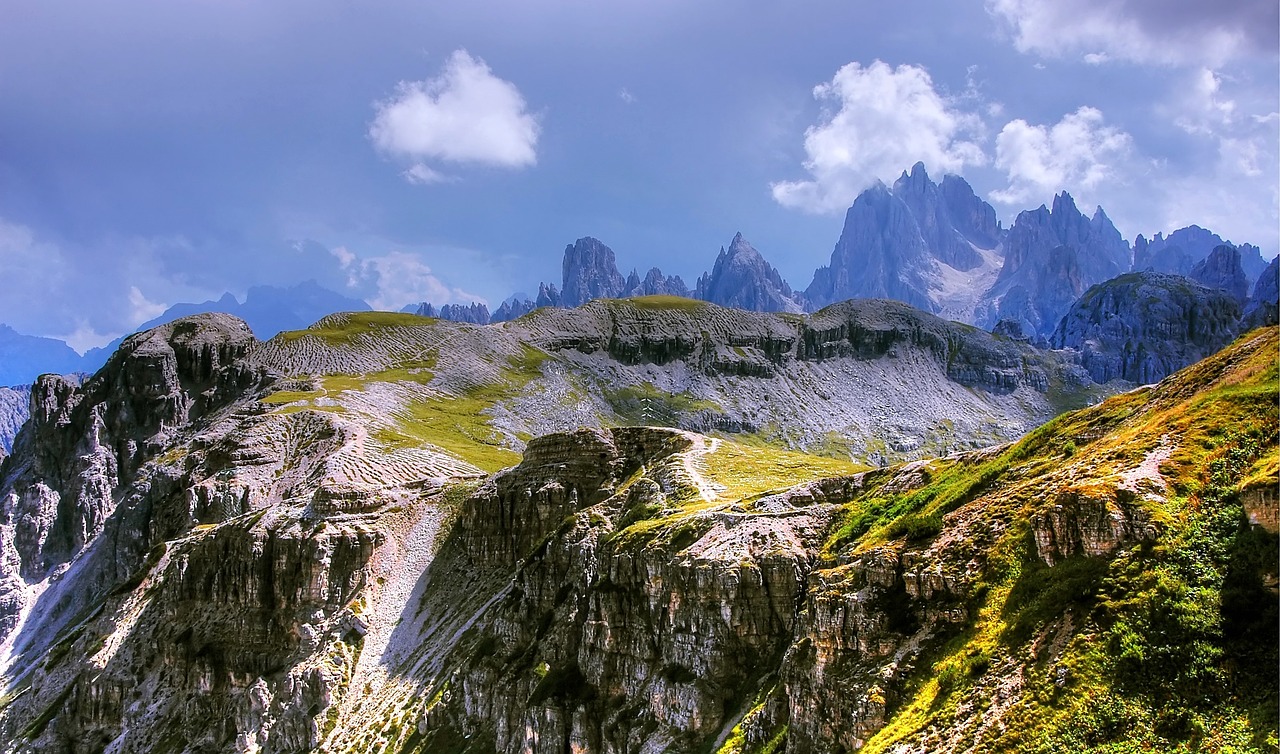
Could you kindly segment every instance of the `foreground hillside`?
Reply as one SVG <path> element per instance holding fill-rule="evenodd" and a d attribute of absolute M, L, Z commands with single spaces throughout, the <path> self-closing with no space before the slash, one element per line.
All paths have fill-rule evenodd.
<path fill-rule="evenodd" d="M 135 336 L 82 388 L 48 377 L 34 386 L 33 415 L 0 472 L 4 699 L 0 701 L 0 740 L 5 751 L 691 752 L 1273 750 L 1276 744 L 1276 631 L 1277 327 L 1254 331 L 1226 350 L 1161 382 L 1057 418 L 1014 443 L 870 470 L 852 460 L 784 451 L 747 431 L 748 444 L 672 428 L 592 425 L 639 423 L 657 402 L 679 418 L 747 409 L 812 418 L 908 391 L 884 413 L 934 411 L 932 423 L 978 408 L 1051 411 L 1049 397 L 1024 382 L 1040 373 L 1048 392 L 1062 372 L 1015 345 L 897 308 L 827 310 L 809 319 L 712 311 L 701 320 L 676 307 L 604 304 L 490 328 L 344 316 L 260 345 L 236 318 L 207 314 Z M 895 364 L 909 364 L 947 400 L 912 409 L 926 398 Z M 833 400 L 820 391 L 860 378 L 864 387 Z"/>

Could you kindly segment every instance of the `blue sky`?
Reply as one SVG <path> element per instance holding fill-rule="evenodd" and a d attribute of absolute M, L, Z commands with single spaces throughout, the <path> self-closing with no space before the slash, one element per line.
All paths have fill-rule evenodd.
<path fill-rule="evenodd" d="M 535 291 L 537 280 L 559 281 L 563 246 L 589 234 L 614 247 L 623 269 L 656 265 L 691 282 L 739 230 L 800 289 L 828 257 L 855 192 L 922 159 L 933 174 L 962 173 L 1007 221 L 1067 188 L 1084 208 L 1101 203 L 1127 238 L 1196 223 L 1273 255 L 1280 250 L 1278 12 L 1274 0 L 1207 3 L 1197 0 L 1007 0 L 867 2 L 480 2 L 453 4 L 208 0 L 33 3 L 0 0 L 0 267 L 6 275 L 0 318 L 23 332 L 67 338 L 77 348 L 100 344 L 176 303 L 308 279 L 390 309 L 416 300 L 497 302 L 514 290 Z"/>

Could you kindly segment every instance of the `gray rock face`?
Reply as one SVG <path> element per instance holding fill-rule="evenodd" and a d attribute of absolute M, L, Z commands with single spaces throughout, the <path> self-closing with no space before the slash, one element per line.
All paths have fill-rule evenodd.
<path fill-rule="evenodd" d="M 1195 264 L 1207 257 L 1212 250 L 1225 242 L 1220 236 L 1195 224 L 1173 231 L 1167 238 L 1158 232 L 1150 241 L 1140 234 L 1135 240 L 1132 270 L 1137 271 L 1152 271 L 1187 276 Z"/>
<path fill-rule="evenodd" d="M 988 328 L 1001 319 L 1015 319 L 1021 322 L 1025 332 L 1046 335 L 1051 332 L 1067 309 L 1088 287 L 1119 275 L 1130 268 L 1129 247 L 1101 208 L 1097 208 L 1091 219 L 1079 212 L 1071 196 L 1064 192 L 1054 198 L 1052 210 L 1045 207 L 1019 214 L 1006 239 L 1004 265 L 995 283 L 985 296 L 987 303 L 979 323 Z"/>
<path fill-rule="evenodd" d="M 535 308 L 548 307 L 558 307 L 563 305 L 562 297 L 559 291 L 554 284 L 539 283 L 539 291 L 535 303 Z"/>
<path fill-rule="evenodd" d="M 860 194 L 846 215 L 845 225 L 827 266 L 818 269 L 803 296 L 813 309 L 849 298 L 890 298 L 954 318 L 969 319 L 978 293 L 991 284 L 996 266 L 984 253 L 998 250 L 1004 233 L 991 206 L 978 198 L 962 178 L 947 175 L 940 186 L 930 179 L 922 163 L 915 164 L 910 173 L 904 172 L 891 190 L 880 183 Z"/>
<path fill-rule="evenodd" d="M 613 251 L 595 238 L 585 237 L 566 247 L 562 265 L 563 285 L 561 292 L 561 304 L 570 307 L 579 305 L 596 298 L 618 298 L 626 293 L 626 282 L 618 271 Z"/>
<path fill-rule="evenodd" d="M 1251 286 L 1257 281 L 1267 266 L 1267 262 L 1263 258 L 1259 248 L 1251 244 L 1245 243 L 1238 247 L 1241 257 L 1241 266 L 1245 276 Z"/>
<path fill-rule="evenodd" d="M 802 312 L 804 308 L 791 288 L 776 269 L 770 265 L 758 251 L 738 233 L 733 239 L 727 251 L 722 247 L 711 272 L 699 277 L 694 297 L 726 307 L 763 312 Z"/>
<path fill-rule="evenodd" d="M 38 580 L 70 559 L 99 533 L 119 501 L 114 491 L 179 432 L 217 408 L 241 396 L 246 389 L 264 379 L 262 374 L 238 362 L 256 341 L 249 327 L 241 320 L 226 314 L 201 314 L 130 336 L 99 372 L 82 385 L 58 375 L 44 375 L 31 387 L 30 418 L 17 435 L 0 496 L 4 525 L 10 526 L 11 536 L 0 536 L 0 549 L 6 561 L 19 564 L 8 576 Z M 9 632 L 15 615 L 0 612 L 0 634 Z M 0 593 L 13 593 L 17 583 L 0 586 Z M 137 564 L 122 561 L 110 566 L 127 569 Z M 165 527 L 154 523 L 156 533 Z"/>
<path fill-rule="evenodd" d="M 1051 337 L 1052 347 L 1078 349 L 1081 353 L 1082 364 L 1096 382 L 1121 379 L 1140 384 L 1157 382 L 1177 370 L 1217 352 L 1232 341 L 1236 334 L 1240 317 L 1240 305 L 1225 291 L 1208 288 L 1184 277 L 1151 272 L 1126 274 L 1092 287 L 1067 313 Z"/>
<path fill-rule="evenodd" d="M 19 429 L 29 416 L 29 408 L 30 386 L 19 386 L 15 387 L 0 387 L 0 451 L 8 453 L 12 448 L 13 442 Z"/>
<path fill-rule="evenodd" d="M 1005 231 L 997 219 L 994 208 L 975 194 L 971 186 L 961 177 L 949 174 L 944 176 L 939 186 L 939 190 L 954 228 L 969 241 L 980 249 L 995 249 L 1003 238 Z"/>
<path fill-rule="evenodd" d="M 1255 285 L 1244 315 L 1244 329 L 1251 329 L 1259 326 L 1280 324 L 1280 257 L 1276 257 L 1260 275 Z"/>
<path fill-rule="evenodd" d="M 1226 291 L 1242 306 L 1248 297 L 1249 285 L 1241 265 L 1241 252 L 1227 243 L 1214 248 L 1207 257 L 1194 265 L 1190 273 L 1189 277 L 1208 287 Z"/>
<path fill-rule="evenodd" d="M 665 295 L 683 297 L 689 297 L 691 292 L 680 276 L 666 277 L 659 268 L 654 267 L 649 270 L 644 278 L 640 279 L 636 271 L 632 271 L 626 283 L 625 297 L 631 297 Z"/>
<path fill-rule="evenodd" d="M 934 311 L 935 307 L 928 294 L 929 253 L 909 206 L 880 182 L 859 195 L 847 213 L 843 231 L 832 254 L 830 264 L 818 269 L 804 294 L 815 308 L 851 298 L 885 298 L 898 300 L 928 311 Z"/>
<path fill-rule="evenodd" d="M 489 321 L 493 323 L 510 321 L 518 318 L 533 311 L 537 306 L 533 301 L 526 299 L 521 300 L 512 300 L 504 301 L 500 307 L 491 315 Z"/>
<path fill-rule="evenodd" d="M 944 199 L 940 188 L 930 180 L 922 163 L 916 163 L 910 174 L 905 171 L 893 185 L 893 194 L 903 200 L 911 210 L 926 246 L 937 258 L 960 270 L 969 270 L 981 264 L 982 259 L 970 244 L 967 238 L 954 224 L 948 204 Z M 953 198 L 964 204 L 965 200 L 961 193 Z M 964 217 L 970 222 L 976 218 Z M 972 206 L 966 216 L 974 211 Z"/>
<path fill-rule="evenodd" d="M 479 303 L 473 303 L 469 305 L 455 304 L 442 305 L 438 310 L 431 304 L 424 301 L 415 312 L 419 316 L 431 317 L 453 321 L 484 325 L 491 321 L 490 313 L 486 305 Z"/>

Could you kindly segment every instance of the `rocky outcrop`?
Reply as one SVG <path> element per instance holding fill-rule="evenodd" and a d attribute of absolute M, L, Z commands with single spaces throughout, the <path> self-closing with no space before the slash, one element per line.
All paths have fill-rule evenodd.
<path fill-rule="evenodd" d="M 948 215 L 955 230 L 973 245 L 982 249 L 995 249 L 1002 241 L 1006 231 L 1001 225 L 992 206 L 977 196 L 970 185 L 962 178 L 952 174 L 944 176 L 938 188 Z"/>
<path fill-rule="evenodd" d="M 697 282 L 695 297 L 722 306 L 752 311 L 773 312 L 800 312 L 804 309 L 797 296 L 775 268 L 771 266 L 757 250 L 738 233 L 733 239 L 727 251 L 722 247 L 712 271 L 701 276 Z"/>
<path fill-rule="evenodd" d="M 1112 278 L 1128 270 L 1131 264 L 1129 247 L 1101 208 L 1097 208 L 1092 218 L 1085 217 L 1077 208 L 1071 196 L 1064 192 L 1054 197 L 1052 209 L 1044 207 L 1019 214 L 1006 239 L 1004 264 L 993 286 L 984 295 L 985 305 L 978 318 L 980 326 L 991 327 L 1001 319 L 1018 319 L 1026 332 L 1047 335 L 1052 332 L 1067 309 L 1088 287 Z"/>
<path fill-rule="evenodd" d="M 1243 307 L 1249 293 L 1249 285 L 1241 265 L 1241 252 L 1231 245 L 1223 244 L 1214 248 L 1207 257 L 1194 265 L 1188 277 L 1208 287 L 1225 291 Z"/>
<path fill-rule="evenodd" d="M 499 307 L 490 317 L 489 322 L 494 323 L 510 321 L 518 318 L 533 311 L 537 306 L 533 301 L 526 299 L 522 300 L 508 300 L 503 302 Z"/>
<path fill-rule="evenodd" d="M 1108 495 L 1101 495 L 1095 492 L 1069 490 L 1061 493 L 1048 508 L 1032 516 L 1031 524 L 1037 555 L 1047 566 L 1054 566 L 1068 558 L 1079 555 L 1096 558 L 1111 555 L 1124 544 L 1139 541 L 1155 541 L 1160 531 L 1143 509 L 1121 491 Z"/>
<path fill-rule="evenodd" d="M 988 220 L 994 220 L 994 210 L 989 218 L 984 210 L 991 209 L 988 205 L 984 206 L 970 190 L 966 197 L 962 179 L 950 175 L 949 192 L 945 196 L 940 186 L 931 181 L 922 163 L 916 163 L 909 175 L 905 170 L 892 187 L 893 194 L 904 201 L 911 211 L 926 247 L 934 257 L 959 270 L 971 270 L 983 262 L 968 237 L 974 236 L 988 243 L 995 238 L 986 238 L 991 231 L 987 224 Z M 961 230 L 953 218 L 951 208 L 954 203 L 961 212 L 960 218 L 968 233 Z M 984 248 L 992 248 L 996 244 L 992 243 Z"/>
<path fill-rule="evenodd" d="M 535 336 L 538 345 L 552 352 L 572 350 L 587 354 L 603 352 L 621 363 L 666 365 L 678 362 L 707 373 L 771 377 L 787 368 L 788 362 L 822 362 L 845 359 L 869 360 L 904 355 L 906 351 L 925 353 L 934 364 L 942 365 L 949 380 L 1003 394 L 1024 386 L 1043 391 L 1056 368 L 1034 356 L 1035 350 L 919 311 L 900 302 L 885 300 L 851 300 L 829 307 L 803 320 L 753 319 L 744 312 L 727 317 L 678 308 L 658 312 L 598 305 L 544 319 L 538 324 L 545 335 Z"/>
<path fill-rule="evenodd" d="M 559 307 L 563 303 L 561 294 L 554 284 L 539 283 L 539 292 L 535 301 L 536 308 L 547 307 Z"/>
<path fill-rule="evenodd" d="M 246 324 L 230 315 L 206 314 L 186 318 L 128 338 L 103 369 L 82 385 L 57 375 L 42 376 L 31 388 L 29 421 L 18 434 L 0 493 L 3 509 L 0 539 L 4 557 L 18 567 L 6 573 L 10 594 L 21 586 L 14 576 L 37 582 L 72 559 L 100 534 L 121 499 L 119 489 L 131 483 L 141 467 L 176 439 L 177 434 L 190 431 L 217 410 L 241 398 L 248 389 L 261 383 L 266 376 L 240 362 L 256 341 Z M 0 614 L 6 633 L 16 616 Z M 158 493 L 165 485 L 158 479 L 154 484 Z M 127 559 L 117 565 L 126 569 L 132 566 Z"/>
<path fill-rule="evenodd" d="M 1152 383 L 1223 348 L 1235 337 L 1240 317 L 1240 305 L 1226 292 L 1205 287 L 1184 277 L 1145 272 L 1127 274 L 1093 287 L 1068 311 L 1050 339 L 1054 348 L 1071 348 L 1080 351 L 1083 366 L 1097 383 L 1120 379 L 1138 383 Z"/>
<path fill-rule="evenodd" d="M 1276 257 L 1260 275 L 1256 284 L 1244 313 L 1243 325 L 1245 329 L 1280 323 L 1280 257 Z"/>
<path fill-rule="evenodd" d="M 423 711 L 419 728 L 428 747 L 461 737 L 484 741 L 486 750 L 535 752 L 652 750 L 707 751 L 737 723 L 747 739 L 765 743 L 786 726 L 789 750 L 808 752 L 855 748 L 879 728 L 910 672 L 903 647 L 918 649 L 942 626 L 965 619 L 963 583 L 921 567 L 929 558 L 894 547 L 877 549 L 837 566 L 815 560 L 807 547 L 830 523 L 836 507 L 862 488 L 864 479 L 833 479 L 769 502 L 770 516 L 723 512 L 690 516 L 678 525 L 654 526 L 643 517 L 673 506 L 682 494 L 677 453 L 689 448 L 688 437 L 648 429 L 547 438 L 524 464 L 499 477 L 463 506 L 456 540 L 440 551 L 452 570 L 480 572 L 497 559 L 515 567 L 508 589 L 476 621 L 423 695 L 437 700 Z M 579 463 L 581 449 L 600 461 L 593 469 Z M 884 607 L 895 602 L 901 607 L 889 616 Z M 829 704 L 836 692 L 848 703 Z"/>

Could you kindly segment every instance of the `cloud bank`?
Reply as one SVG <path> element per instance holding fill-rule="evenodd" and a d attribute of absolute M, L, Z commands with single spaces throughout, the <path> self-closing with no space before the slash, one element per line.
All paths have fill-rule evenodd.
<path fill-rule="evenodd" d="M 1082 56 L 1085 61 L 1096 64 L 1115 59 L 1166 65 L 1201 65 L 1218 66 L 1232 59 L 1249 55 L 1275 55 L 1280 40 L 1280 7 L 1272 0 L 1078 0 L 1068 3 L 1055 0 L 988 0 L 987 11 L 1010 25 L 1017 50 L 1052 57 Z"/>

